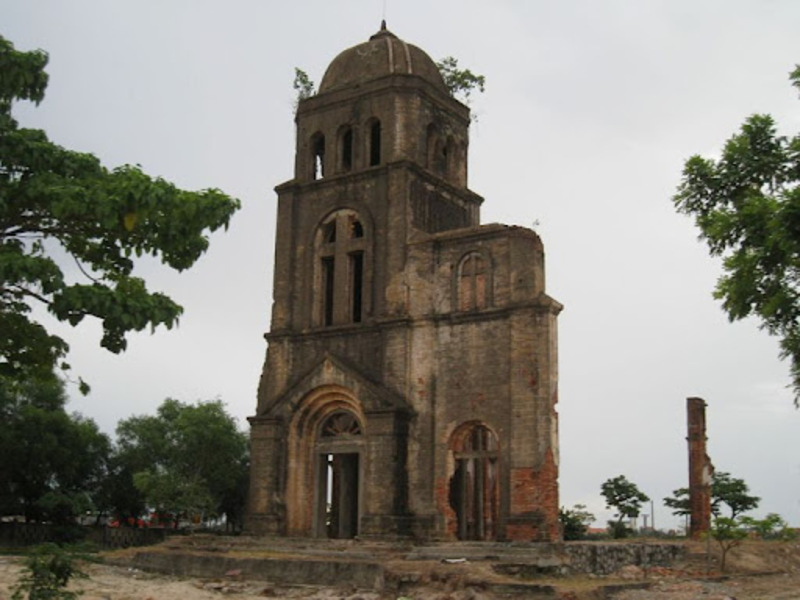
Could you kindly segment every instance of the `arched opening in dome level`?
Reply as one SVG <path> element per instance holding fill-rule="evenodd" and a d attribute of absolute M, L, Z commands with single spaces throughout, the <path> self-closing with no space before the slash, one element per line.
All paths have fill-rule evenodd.
<path fill-rule="evenodd" d="M 325 174 L 325 136 L 320 132 L 318 132 L 312 136 L 311 143 L 311 150 L 312 154 L 311 158 L 312 164 L 312 179 L 315 180 L 323 178 Z"/>
<path fill-rule="evenodd" d="M 369 166 L 378 166 L 381 162 L 381 123 L 379 119 L 374 119 L 368 124 L 369 138 L 369 146 L 368 150 L 369 162 Z"/>

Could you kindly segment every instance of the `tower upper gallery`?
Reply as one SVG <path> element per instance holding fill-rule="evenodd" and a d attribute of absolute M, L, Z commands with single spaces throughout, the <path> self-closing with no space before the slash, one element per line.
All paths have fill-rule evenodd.
<path fill-rule="evenodd" d="M 323 77 L 317 94 L 299 102 L 296 116 L 297 146 L 294 181 L 300 184 L 402 162 L 418 168 L 457 189 L 465 190 L 467 186 L 467 162 L 469 109 L 450 95 L 436 64 L 425 51 L 404 41 L 388 30 L 383 22 L 381 29 L 366 41 L 342 51 L 330 63 Z"/>

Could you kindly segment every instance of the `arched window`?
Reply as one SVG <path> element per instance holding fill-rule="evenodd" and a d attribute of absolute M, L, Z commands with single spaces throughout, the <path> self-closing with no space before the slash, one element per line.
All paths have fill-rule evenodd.
<path fill-rule="evenodd" d="M 319 273 L 315 287 L 315 324 L 329 326 L 363 322 L 367 297 L 366 272 L 367 249 L 368 245 L 365 225 L 356 212 L 349 209 L 341 209 L 329 215 L 320 226 L 315 241 L 315 246 Z"/>
<path fill-rule="evenodd" d="M 498 450 L 497 436 L 484 423 L 465 423 L 454 433 L 450 443 L 455 463 L 455 470 L 450 482 L 449 503 L 456 515 L 458 538 L 462 540 L 492 540 L 496 534 L 499 503 Z"/>
<path fill-rule="evenodd" d="M 476 252 L 471 252 L 462 259 L 458 271 L 457 279 L 458 302 L 458 310 L 463 311 L 479 310 L 488 307 L 488 300 L 490 275 L 488 261 L 480 254 Z"/>
<path fill-rule="evenodd" d="M 311 141 L 312 179 L 315 180 L 323 178 L 325 170 L 325 137 L 321 132 L 317 132 L 312 136 Z"/>
<path fill-rule="evenodd" d="M 375 166 L 381 164 L 381 122 L 377 119 L 372 119 L 368 125 L 369 139 L 368 155 L 369 159 L 369 166 Z"/>
<path fill-rule="evenodd" d="M 447 138 L 447 139 L 444 151 L 445 171 L 445 175 L 448 180 L 452 181 L 455 177 L 457 167 L 458 157 L 456 142 L 452 135 Z"/>
<path fill-rule="evenodd" d="M 352 170 L 353 166 L 354 144 L 354 135 L 352 127 L 346 126 L 340 130 L 339 137 L 338 170 L 341 172 L 348 172 Z"/>

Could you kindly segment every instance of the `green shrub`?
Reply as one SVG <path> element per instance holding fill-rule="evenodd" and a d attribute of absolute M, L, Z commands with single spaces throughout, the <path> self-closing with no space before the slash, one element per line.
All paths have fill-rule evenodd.
<path fill-rule="evenodd" d="M 69 600 L 74 600 L 80 594 L 66 589 L 71 579 L 75 577 L 88 577 L 76 566 L 76 560 L 83 557 L 83 553 L 78 552 L 75 548 L 62 547 L 52 543 L 45 543 L 34 548 L 25 560 L 25 566 L 17 583 L 13 588 L 12 600 Z"/>

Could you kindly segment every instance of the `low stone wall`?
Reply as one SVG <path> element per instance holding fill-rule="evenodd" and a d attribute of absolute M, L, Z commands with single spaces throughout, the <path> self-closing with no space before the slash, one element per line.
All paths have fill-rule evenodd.
<path fill-rule="evenodd" d="M 280 584 L 294 584 L 309 583 L 332 586 L 346 583 L 362 589 L 382 589 L 384 584 L 384 569 L 380 564 L 372 562 L 282 558 L 239 558 L 211 555 L 173 553 L 146 552 L 137 552 L 132 565 L 140 570 L 158 572 L 172 575 L 208 578 L 218 578 L 232 572 L 245 578 L 268 581 Z"/>
<path fill-rule="evenodd" d="M 47 542 L 82 541 L 89 541 L 104 549 L 114 549 L 157 544 L 165 540 L 167 535 L 170 531 L 162 529 L 143 529 L 123 527 L 115 528 L 100 526 L 78 526 L 60 527 L 46 524 L 8 522 L 0 524 L 0 547 L 15 548 L 32 546 Z"/>
<path fill-rule="evenodd" d="M 670 566 L 677 560 L 685 557 L 686 551 L 685 545 L 676 543 L 605 543 L 591 542 L 587 543 L 572 542 L 563 544 L 563 551 L 568 559 L 570 572 L 579 573 L 590 573 L 598 575 L 605 575 L 613 573 L 625 566 L 632 565 L 644 568 L 656 566 Z"/>

